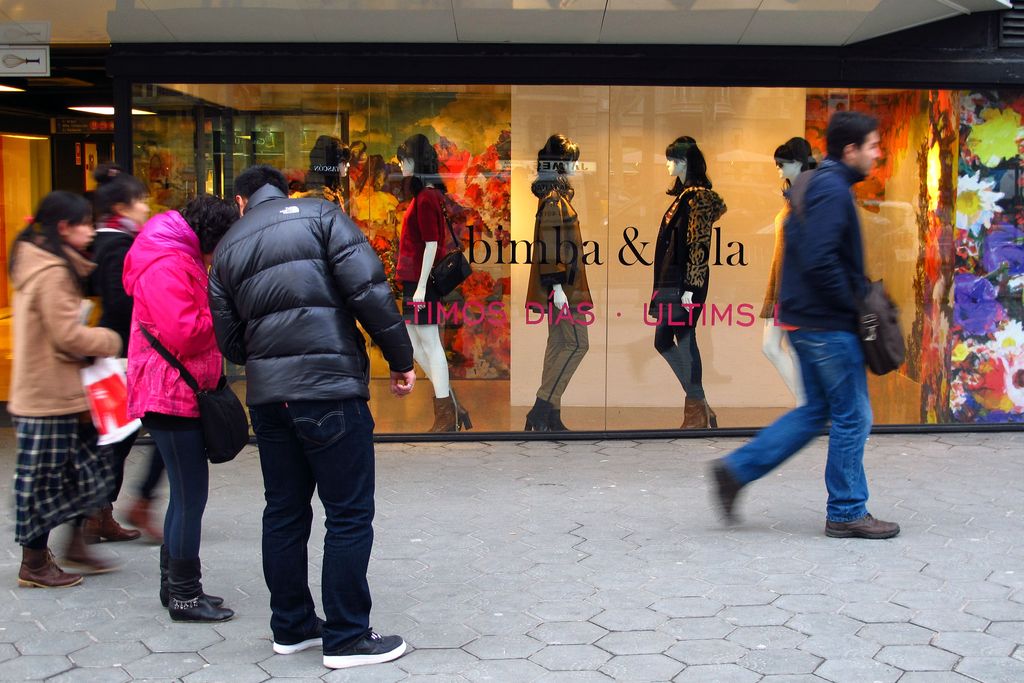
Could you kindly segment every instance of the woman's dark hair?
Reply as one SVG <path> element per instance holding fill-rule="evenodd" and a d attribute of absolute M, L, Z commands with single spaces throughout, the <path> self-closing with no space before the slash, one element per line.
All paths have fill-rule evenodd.
<path fill-rule="evenodd" d="M 321 135 L 317 139 L 309 155 L 310 164 L 307 182 L 313 184 L 321 184 L 333 189 L 339 187 L 341 180 L 341 165 L 348 164 L 352 156 L 350 148 L 338 137 L 327 135 Z"/>
<path fill-rule="evenodd" d="M 777 163 L 782 162 L 800 162 L 802 172 L 816 168 L 817 162 L 813 156 L 810 144 L 807 140 L 801 137 L 793 137 L 775 150 L 774 157 Z"/>
<path fill-rule="evenodd" d="M 123 204 L 130 205 L 148 196 L 148 191 L 143 183 L 119 166 L 112 164 L 102 164 L 95 169 L 92 175 L 98 184 L 93 193 L 94 214 L 98 217 L 113 215 L 115 204 Z"/>
<path fill-rule="evenodd" d="M 868 135 L 878 129 L 878 120 L 874 117 L 860 112 L 850 111 L 842 111 L 834 113 L 829 121 L 826 132 L 826 141 L 828 155 L 836 159 L 842 159 L 845 146 L 852 144 L 859 147 L 864 144 Z"/>
<path fill-rule="evenodd" d="M 288 195 L 288 184 L 283 174 L 277 168 L 267 165 L 255 165 L 244 170 L 235 180 L 233 188 L 235 194 L 245 199 L 249 198 L 265 185 L 270 184 L 277 188 L 284 194 Z"/>
<path fill-rule="evenodd" d="M 199 237 L 200 249 L 203 254 L 211 254 L 229 229 L 239 217 L 238 208 L 234 203 L 211 195 L 199 195 L 191 200 L 180 212 L 185 221 Z"/>
<path fill-rule="evenodd" d="M 682 136 L 673 141 L 666 149 L 666 157 L 671 160 L 686 161 L 687 170 L 685 182 L 677 177 L 671 188 L 666 193 L 672 195 L 680 195 L 684 189 L 690 187 L 699 187 L 711 189 L 713 184 L 707 174 L 707 167 L 705 159 L 694 138 L 687 136 Z"/>
<path fill-rule="evenodd" d="M 433 185 L 443 193 L 448 192 L 439 172 L 439 160 L 436 150 L 426 137 L 421 134 L 415 134 L 407 139 L 397 148 L 397 156 L 400 162 L 407 159 L 413 160 L 414 166 L 414 172 L 409 184 L 409 190 L 414 198 L 426 185 Z"/>
<path fill-rule="evenodd" d="M 560 194 L 572 196 L 572 188 L 567 175 L 567 164 L 578 162 L 580 155 L 580 148 L 574 141 L 562 134 L 554 134 L 549 137 L 542 148 L 538 151 L 537 166 L 538 177 L 534 182 L 531 189 L 536 196 L 541 197 L 545 196 L 553 190 L 557 190 Z"/>
<path fill-rule="evenodd" d="M 65 191 L 52 191 L 41 200 L 31 221 L 16 237 L 14 249 L 12 247 L 8 271 L 13 272 L 18 251 L 16 243 L 27 242 L 56 255 L 68 262 L 68 257 L 64 250 L 64 241 L 60 234 L 58 224 L 64 220 L 70 226 L 91 222 L 93 210 L 87 200 L 79 195 Z"/>

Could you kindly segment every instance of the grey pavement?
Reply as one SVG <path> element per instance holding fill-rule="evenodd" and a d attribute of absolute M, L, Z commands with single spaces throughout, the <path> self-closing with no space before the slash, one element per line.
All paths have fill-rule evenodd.
<path fill-rule="evenodd" d="M 122 571 L 88 578 L 81 587 L 56 591 L 15 587 L 20 550 L 14 545 L 10 503 L 4 506 L 0 574 L 0 680 L 101 681 L 155 680 L 208 681 L 539 681 L 888 682 L 1024 682 L 1024 433 L 872 436 L 866 455 L 874 515 L 901 523 L 903 535 L 888 541 L 837 540 L 824 537 L 823 439 L 746 491 L 742 500 L 743 524 L 721 528 L 708 499 L 707 463 L 744 442 L 728 438 L 637 441 L 386 444 L 378 446 L 376 542 L 370 572 L 376 630 L 404 635 L 413 650 L 395 663 L 333 672 L 323 668 L 318 650 L 280 657 L 271 652 L 268 601 L 260 564 L 261 483 L 256 453 L 249 448 L 233 463 L 213 467 L 203 540 L 204 584 L 238 613 L 234 621 L 213 625 L 173 624 L 158 605 L 157 547 L 136 542 L 101 546 L 122 560 Z M 317 591 L 323 529 L 318 522 L 311 545 L 309 576 Z M 10 478 L 14 457 L 9 445 L 0 452 L 0 474 Z M 140 473 L 139 451 L 130 459 L 129 482 Z"/>

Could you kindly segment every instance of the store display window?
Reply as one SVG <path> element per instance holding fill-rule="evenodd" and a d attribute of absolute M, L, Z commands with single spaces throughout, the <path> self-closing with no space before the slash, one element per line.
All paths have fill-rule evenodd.
<path fill-rule="evenodd" d="M 883 282 L 898 306 L 909 353 L 903 368 L 869 381 L 876 424 L 1024 423 L 1024 218 L 1022 160 L 1024 93 L 1013 91 L 601 86 L 214 84 L 135 85 L 135 106 L 158 114 L 134 121 L 134 171 L 151 189 L 153 204 L 174 209 L 199 192 L 231 195 L 233 178 L 249 164 L 266 163 L 282 169 L 294 197 L 317 197 L 337 203 L 357 223 L 380 256 L 400 305 L 403 231 L 413 199 L 410 180 L 435 167 L 451 229 L 472 264 L 472 275 L 453 292 L 430 305 L 429 319 L 417 321 L 422 387 L 402 402 L 386 392 L 387 367 L 371 345 L 371 386 L 379 433 L 423 433 L 435 426 L 430 381 L 448 381 L 466 412 L 463 426 L 476 432 L 669 430 L 764 426 L 802 398 L 786 336 L 774 319 L 779 237 L 787 215 L 785 191 L 792 179 L 824 158 L 824 130 L 831 113 L 845 109 L 867 111 L 879 118 L 883 157 L 872 175 L 853 189 L 862 221 L 868 275 Z M 435 334 L 444 358 L 431 357 Z"/>

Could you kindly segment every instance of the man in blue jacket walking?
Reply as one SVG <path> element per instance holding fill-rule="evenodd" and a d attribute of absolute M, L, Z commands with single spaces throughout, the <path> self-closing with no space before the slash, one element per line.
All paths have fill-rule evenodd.
<path fill-rule="evenodd" d="M 830 119 L 826 135 L 828 156 L 816 171 L 809 171 L 798 177 L 789 196 L 793 210 L 785 228 L 785 246 L 778 318 L 790 330 L 789 337 L 799 358 L 807 402 L 777 420 L 746 445 L 712 464 L 715 492 L 723 517 L 730 523 L 736 520 L 735 507 L 739 492 L 746 485 L 765 475 L 804 447 L 831 420 L 825 478 L 828 494 L 825 534 L 834 538 L 894 538 L 900 531 L 898 524 L 874 519 L 867 510 L 868 488 L 863 465 L 864 447 L 872 422 L 863 354 L 857 332 L 857 303 L 866 285 L 861 229 L 850 187 L 868 176 L 880 154 L 877 120 L 859 112 L 838 112 Z"/>

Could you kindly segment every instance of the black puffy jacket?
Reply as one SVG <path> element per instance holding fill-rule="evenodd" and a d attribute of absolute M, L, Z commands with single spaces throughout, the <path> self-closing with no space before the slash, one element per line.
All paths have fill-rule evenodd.
<path fill-rule="evenodd" d="M 358 321 L 379 347 L 393 372 L 406 372 L 413 368 L 411 342 L 377 256 L 359 228 L 332 203 L 317 199 L 289 199 L 272 185 L 265 185 L 251 196 L 244 215 L 231 228 L 216 249 L 208 287 L 217 341 L 225 358 L 247 368 L 247 404 L 255 405 L 292 400 L 329 400 L 369 396 L 369 362 Z"/>

